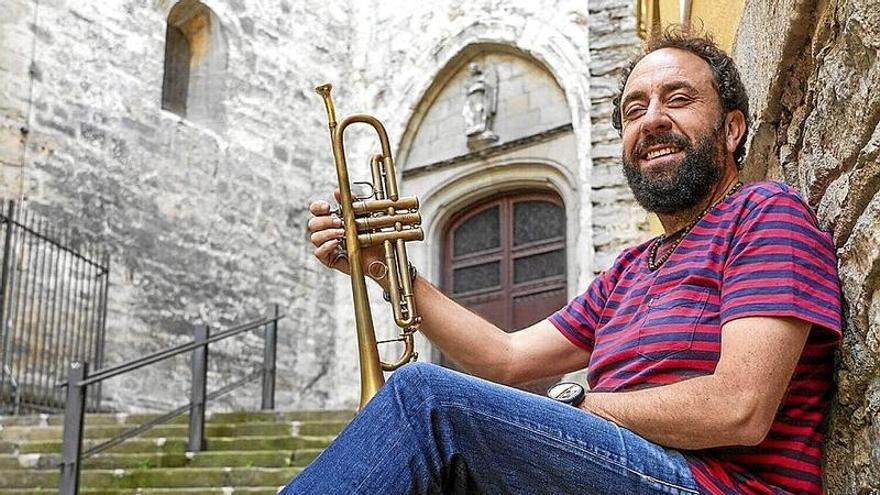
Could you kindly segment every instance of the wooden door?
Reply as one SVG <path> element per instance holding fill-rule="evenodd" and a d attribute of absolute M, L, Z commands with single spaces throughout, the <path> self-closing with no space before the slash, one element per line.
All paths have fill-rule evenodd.
<path fill-rule="evenodd" d="M 452 298 L 506 331 L 511 332 L 527 327 L 547 317 L 566 303 L 565 213 L 561 200 L 555 195 L 543 192 L 514 194 L 497 197 L 468 208 L 455 216 L 448 225 L 444 236 L 443 289 Z M 547 379 L 523 388 L 544 394 L 546 387 L 556 379 Z M 445 355 L 440 362 L 451 367 L 456 367 Z"/>

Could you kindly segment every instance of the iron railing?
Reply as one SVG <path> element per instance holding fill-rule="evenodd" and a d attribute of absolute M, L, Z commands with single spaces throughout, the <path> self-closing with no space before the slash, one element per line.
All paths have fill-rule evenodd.
<path fill-rule="evenodd" d="M 84 459 L 115 446 L 179 415 L 189 412 L 188 441 L 188 451 L 199 452 L 205 447 L 205 414 L 207 402 L 226 394 L 258 378 L 262 378 L 261 410 L 274 410 L 276 349 L 278 321 L 285 316 L 280 315 L 278 305 L 274 305 L 273 315 L 213 334 L 207 325 L 194 326 L 194 340 L 177 346 L 112 367 L 89 373 L 89 364 L 85 361 L 75 361 L 70 364 L 67 381 L 59 385 L 67 389 L 61 452 L 59 491 L 61 495 L 78 495 L 81 463 Z M 99 386 L 104 380 L 121 375 L 190 351 L 192 352 L 192 368 L 191 391 L 189 403 L 121 433 L 110 439 L 83 451 L 82 445 L 86 399 L 90 386 Z M 207 393 L 207 373 L 209 344 L 261 328 L 265 331 L 263 359 L 262 365 L 252 373 L 211 393 Z"/>
<path fill-rule="evenodd" d="M 76 249 L 72 247 L 71 236 L 9 200 L 4 211 L 0 211 L 0 244 L 2 248 L 2 264 L 0 268 L 0 413 L 59 412 L 64 406 L 64 393 L 55 386 L 67 374 L 67 363 L 74 361 L 89 361 L 100 367 L 103 361 L 109 272 L 109 255 L 92 246 L 80 243 Z M 100 387 L 90 390 L 85 407 L 91 411 L 100 408 Z"/>

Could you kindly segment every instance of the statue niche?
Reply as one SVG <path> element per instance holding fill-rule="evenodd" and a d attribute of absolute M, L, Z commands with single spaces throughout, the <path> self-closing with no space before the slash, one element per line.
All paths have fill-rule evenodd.
<path fill-rule="evenodd" d="M 469 149 L 474 150 L 496 143 L 499 138 L 493 131 L 494 119 L 497 108 L 497 92 L 498 80 L 497 73 L 490 67 L 483 68 L 479 63 L 470 63 L 469 68 L 469 78 L 467 82 L 465 104 L 462 112 L 466 125 L 467 142 Z"/>

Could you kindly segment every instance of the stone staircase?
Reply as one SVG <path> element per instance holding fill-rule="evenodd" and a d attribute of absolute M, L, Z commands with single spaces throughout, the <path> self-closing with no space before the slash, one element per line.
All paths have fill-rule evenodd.
<path fill-rule="evenodd" d="M 166 494 L 273 494 L 319 454 L 353 417 L 353 411 L 311 411 L 281 412 L 248 412 L 214 413 L 208 419 L 206 426 L 206 450 L 196 453 L 186 452 L 188 416 L 182 416 L 85 460 L 81 473 L 80 493 L 85 495 Z M 42 415 L 34 416 L 0 417 L 0 495 L 34 494 L 57 494 L 63 417 Z M 86 417 L 83 446 L 86 449 L 153 417 L 149 415 L 91 414 Z"/>

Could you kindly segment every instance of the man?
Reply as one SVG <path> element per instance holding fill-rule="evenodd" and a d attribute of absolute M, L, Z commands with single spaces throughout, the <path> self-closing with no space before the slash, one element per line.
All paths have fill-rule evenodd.
<path fill-rule="evenodd" d="M 515 384 L 587 367 L 591 390 L 575 407 L 426 364 L 403 366 L 334 443 L 283 493 L 537 493 L 634 494 L 821 493 L 821 428 L 830 387 L 834 346 L 840 336 L 840 296 L 833 245 L 801 198 L 787 186 L 769 181 L 741 186 L 738 176 L 748 124 L 748 100 L 733 61 L 708 39 L 672 29 L 652 40 L 623 74 L 620 97 L 615 101 L 614 124 L 622 132 L 624 172 L 638 202 L 657 214 L 667 234 L 628 249 L 578 297 L 548 319 L 510 335 L 454 303 L 420 277 L 414 281 L 425 335 L 469 372 L 493 382 Z M 315 202 L 309 224 L 316 256 L 325 264 L 347 273 L 347 259 L 337 256 L 342 227 L 324 202 Z M 365 263 L 380 259 L 374 252 Z"/>

